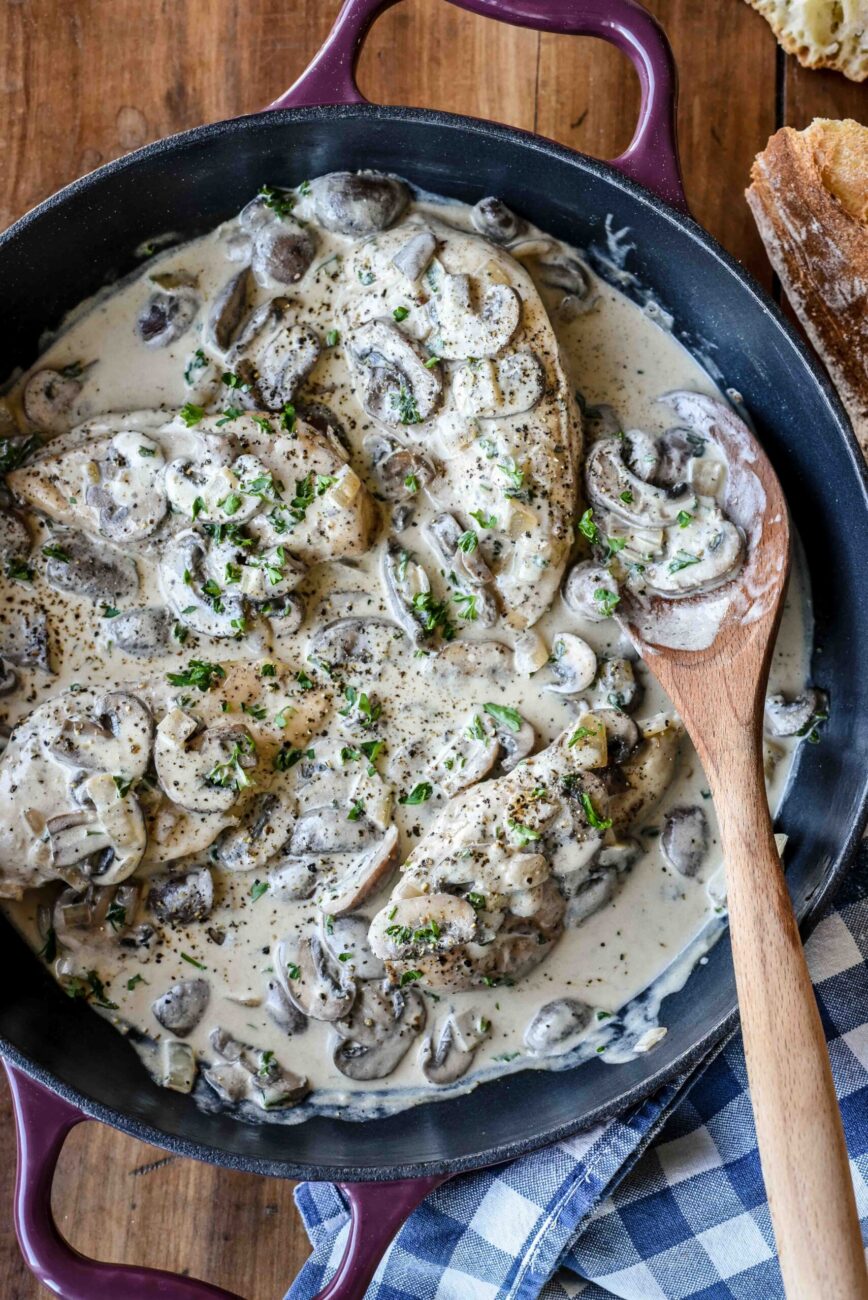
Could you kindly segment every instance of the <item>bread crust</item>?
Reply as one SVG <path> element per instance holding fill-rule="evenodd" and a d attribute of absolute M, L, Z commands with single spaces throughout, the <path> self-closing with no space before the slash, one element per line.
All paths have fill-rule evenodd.
<path fill-rule="evenodd" d="M 777 132 L 755 160 L 746 197 L 773 266 L 802 325 L 826 365 L 844 403 L 863 451 L 868 457 L 868 129 L 855 122 L 818 119 L 802 133 L 788 126 Z"/>

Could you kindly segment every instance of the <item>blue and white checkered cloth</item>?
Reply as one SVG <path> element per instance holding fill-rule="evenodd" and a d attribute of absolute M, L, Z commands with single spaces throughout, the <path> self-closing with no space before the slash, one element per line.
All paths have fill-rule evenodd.
<path fill-rule="evenodd" d="M 678 1079 L 630 1114 L 498 1168 L 457 1177 L 430 1194 L 398 1233 L 367 1292 L 368 1300 L 559 1300 L 580 1296 L 585 1300 L 784 1300 L 758 1157 L 740 1036 L 736 1036 L 711 1062 Z M 863 844 L 858 869 L 808 941 L 807 952 L 827 1038 L 843 1116 L 863 1233 L 868 1227 L 868 853 Z M 285 1300 L 308 1300 L 324 1285 L 342 1256 L 349 1214 L 340 1193 L 331 1184 L 302 1184 L 295 1196 L 314 1250 Z"/>

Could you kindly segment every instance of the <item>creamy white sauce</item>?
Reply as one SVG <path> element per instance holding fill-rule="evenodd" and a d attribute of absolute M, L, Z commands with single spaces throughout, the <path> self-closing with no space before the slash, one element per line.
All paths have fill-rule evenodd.
<path fill-rule="evenodd" d="M 64 967 L 67 975 L 95 970 L 112 1009 L 99 1010 L 126 1032 L 157 1077 L 165 1069 L 162 1044 L 168 1036 L 153 1016 L 150 1004 L 176 982 L 203 974 L 211 989 L 207 1012 L 185 1041 L 201 1061 L 215 1062 L 209 1035 L 218 1026 L 309 1081 L 311 1094 L 301 1105 L 268 1112 L 244 1105 L 246 1119 L 291 1123 L 320 1112 L 357 1120 L 469 1089 L 486 1077 L 527 1068 L 559 1068 L 595 1054 L 613 1063 L 653 1047 L 661 998 L 681 985 L 722 928 L 723 904 L 708 888 L 721 868 L 716 822 L 699 761 L 685 740 L 675 777 L 637 835 L 643 850 L 609 902 L 575 928 L 567 928 L 543 962 L 514 984 L 442 994 L 424 993 L 430 1033 L 451 1013 L 490 1024 L 466 1076 L 439 1089 L 423 1079 L 416 1042 L 388 1078 L 362 1084 L 347 1078 L 332 1064 L 333 1029 L 317 1020 L 288 1037 L 267 1016 L 263 1003 L 276 941 L 312 925 L 319 913 L 314 901 L 284 902 L 254 888 L 265 873 L 230 873 L 212 864 L 217 899 L 207 922 L 163 928 L 158 946 L 126 951 L 109 925 Z M 10 626 L 41 605 L 49 619 L 55 675 L 20 669 L 22 686 L 1 701 L 3 722 L 12 728 L 36 706 L 73 686 L 104 688 L 179 673 L 192 659 L 272 661 L 304 667 L 312 633 L 325 622 L 348 615 L 392 617 L 383 596 L 378 547 L 358 560 L 314 565 L 300 584 L 307 615 L 299 631 L 266 646 L 253 635 L 217 643 L 192 635 L 151 662 L 120 652 L 112 637 L 112 618 L 96 603 L 52 590 L 37 557 L 32 583 L 0 583 L 2 621 Z M 145 348 L 133 327 L 154 288 L 153 277 L 185 273 L 204 301 L 216 297 L 231 272 L 238 222 L 231 222 L 207 237 L 154 255 L 136 276 L 77 311 L 40 358 L 39 367 L 84 366 L 69 426 L 112 412 L 163 410 L 168 420 L 186 401 L 208 402 L 207 374 L 193 371 L 193 387 L 183 378 L 202 336 L 204 309 L 182 337 L 167 347 Z M 395 794 L 392 815 L 400 831 L 402 862 L 447 802 L 435 781 L 431 799 L 412 807 L 396 802 L 432 769 L 446 732 L 462 729 L 487 700 L 515 709 L 535 728 L 540 749 L 577 718 L 582 704 L 606 706 L 599 688 L 590 685 L 578 701 L 562 699 L 545 688 L 557 683 L 548 665 L 529 675 L 506 673 L 495 684 L 473 680 L 438 683 L 434 662 L 405 650 L 354 682 L 382 701 L 383 717 L 374 733 L 388 745 L 376 766 Z M 709 376 L 668 333 L 612 286 L 588 272 L 592 286 L 585 302 L 564 301 L 564 291 L 538 285 L 556 333 L 569 386 L 580 392 L 587 408 L 613 407 L 620 427 L 660 435 L 676 422 L 660 396 L 678 388 L 720 398 Z M 303 399 L 328 403 L 347 429 L 355 470 L 374 490 L 376 482 L 362 444 L 373 428 L 350 384 L 343 330 L 341 341 L 325 350 L 302 390 Z M 301 319 L 323 337 L 337 326 L 340 262 L 351 254 L 351 241 L 323 230 L 312 268 L 289 292 Z M 807 677 L 809 614 L 801 570 L 795 566 L 771 674 L 771 689 L 798 693 Z M 696 876 L 683 877 L 666 864 L 658 836 L 670 808 L 702 806 L 711 828 L 709 849 Z M 590 1024 L 553 1055 L 533 1056 L 524 1045 L 525 1029 L 541 1006 L 563 996 L 577 999 L 594 1009 Z M 600 658 L 626 651 L 617 623 L 583 621 L 557 595 L 534 629 L 550 651 L 561 632 L 578 633 Z M 364 783 L 364 763 L 340 760 L 341 747 L 354 744 L 333 712 L 298 743 L 334 766 L 349 806 Z M 2 907 L 35 949 L 43 947 L 38 908 L 59 891 L 50 884 Z M 795 742 L 782 739 L 770 747 L 769 798 L 774 812 L 786 786 Z M 122 607 L 162 605 L 155 559 L 138 552 L 139 592 Z M 514 644 L 517 633 L 502 616 L 490 630 L 463 621 L 454 606 L 449 616 L 464 637 Z M 418 525 L 434 512 L 419 493 L 417 520 L 401 533 L 401 544 L 437 571 Z M 419 200 L 410 212 L 468 229 L 468 208 Z M 645 696 L 635 715 L 640 722 L 671 707 L 652 678 L 638 665 Z M 369 919 L 387 902 L 394 879 L 358 909 Z M 30 511 L 36 557 L 53 530 Z M 271 718 L 286 698 L 264 681 L 261 696 Z M 195 1095 L 206 1108 L 224 1104 L 200 1076 Z M 21 420 L 19 384 L 10 404 Z M 173 694 L 163 685 L 152 697 L 164 702 Z M 259 287 L 259 303 L 281 289 Z M 302 199 L 296 211 L 309 218 L 309 200 Z"/>

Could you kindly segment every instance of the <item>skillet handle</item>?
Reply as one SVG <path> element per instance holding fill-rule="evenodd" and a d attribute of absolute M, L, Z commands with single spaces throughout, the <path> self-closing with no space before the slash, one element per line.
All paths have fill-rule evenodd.
<path fill-rule="evenodd" d="M 56 1164 L 69 1131 L 88 1117 L 71 1104 L 5 1063 L 14 1106 L 18 1141 L 18 1159 L 14 1212 L 15 1226 L 20 1248 L 27 1266 L 48 1290 L 66 1300 L 187 1300 L 241 1300 L 233 1293 L 202 1281 L 149 1268 L 91 1260 L 73 1249 L 59 1233 L 51 1210 L 51 1190 Z"/>
<path fill-rule="evenodd" d="M 688 212 L 681 176 L 676 137 L 677 75 L 669 42 L 659 23 L 634 0 L 449 0 L 454 4 L 473 13 L 541 31 L 599 37 L 620 48 L 631 60 L 640 79 L 641 101 L 638 122 L 629 147 L 610 165 L 682 212 Z M 355 73 L 362 46 L 375 19 L 398 0 L 345 0 L 325 44 L 292 87 L 270 105 L 271 109 L 366 102 L 356 84 Z"/>
<path fill-rule="evenodd" d="M 351 1216 L 347 1243 L 337 1270 L 325 1287 L 312 1300 L 363 1300 L 369 1284 L 384 1253 L 399 1228 L 430 1192 L 443 1183 L 450 1175 L 442 1175 L 425 1178 L 375 1183 L 344 1183 L 338 1185 L 349 1202 Z"/>

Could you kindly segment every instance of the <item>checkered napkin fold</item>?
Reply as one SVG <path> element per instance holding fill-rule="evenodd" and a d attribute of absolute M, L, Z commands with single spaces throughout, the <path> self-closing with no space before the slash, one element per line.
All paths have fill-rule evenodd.
<path fill-rule="evenodd" d="M 430 1194 L 399 1231 L 368 1289 L 368 1300 L 559 1300 L 581 1295 L 582 1300 L 730 1300 L 784 1300 L 759 1162 L 740 1036 L 736 1035 L 712 1061 L 677 1079 L 630 1114 L 498 1168 L 456 1177 Z M 808 941 L 807 954 L 828 1042 L 844 1122 L 863 1233 L 868 1227 L 868 846 L 864 843 L 853 876 Z M 285 1300 L 309 1300 L 331 1276 L 344 1249 L 349 1214 L 342 1196 L 332 1184 L 302 1184 L 295 1194 L 313 1250 Z"/>

